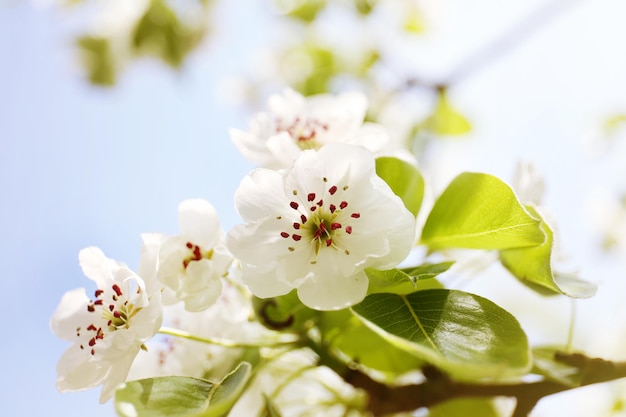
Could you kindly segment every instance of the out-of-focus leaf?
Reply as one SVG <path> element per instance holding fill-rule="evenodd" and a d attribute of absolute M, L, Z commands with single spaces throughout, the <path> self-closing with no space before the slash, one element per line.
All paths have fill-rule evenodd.
<path fill-rule="evenodd" d="M 527 338 L 518 321 L 511 314 L 487 299 L 458 290 L 432 289 L 406 295 L 390 294 L 373 294 L 366 297 L 364 301 L 352 308 L 371 328 L 394 345 L 439 368 L 459 379 L 476 381 L 493 380 L 524 375 L 531 367 L 531 358 Z"/>
<path fill-rule="evenodd" d="M 595 295 L 597 289 L 595 285 L 570 274 L 560 274 L 553 271 L 552 266 L 553 232 L 547 223 L 542 220 L 541 227 L 546 236 L 545 243 L 536 246 L 510 249 L 500 251 L 500 261 L 512 274 L 525 284 L 543 294 L 562 294 L 577 298 L 587 298 Z M 542 219 L 540 215 L 534 207 L 527 205 L 527 209 L 534 218 Z"/>
<path fill-rule="evenodd" d="M 295 88 L 304 95 L 307 96 L 329 92 L 330 79 L 337 74 L 338 70 L 336 57 L 331 49 L 309 44 L 290 50 L 286 58 L 285 62 L 300 62 L 305 61 L 306 63 L 300 71 L 302 76 L 299 80 L 295 82 Z M 288 70 L 293 71 L 293 67 Z"/>
<path fill-rule="evenodd" d="M 282 12 L 288 16 L 302 21 L 306 23 L 310 23 L 314 21 L 321 10 L 325 8 L 328 0 L 275 0 L 276 7 Z"/>
<path fill-rule="evenodd" d="M 462 173 L 453 180 L 436 201 L 426 221 L 422 234 L 421 241 L 432 249 L 455 248 L 483 249 L 487 250 L 534 246 L 542 244 L 546 241 L 546 236 L 541 227 L 541 220 L 530 215 L 521 204 L 511 188 L 495 176 L 478 173 Z"/>
<path fill-rule="evenodd" d="M 555 356 L 557 353 L 562 352 L 562 349 L 551 347 L 540 347 L 532 349 L 534 361 L 532 372 L 570 387 L 575 387 L 580 386 L 583 376 L 580 369 L 557 360 Z"/>
<path fill-rule="evenodd" d="M 436 105 L 433 114 L 427 118 L 422 122 L 423 127 L 437 135 L 446 135 L 448 136 L 465 134 L 471 131 L 471 125 L 469 121 L 452 106 L 449 102 L 445 88 L 438 89 L 438 96 Z"/>
<path fill-rule="evenodd" d="M 216 384 L 197 378 L 174 376 L 150 378 L 134 381 L 129 381 L 116 391 L 115 398 L 115 404 L 116 410 L 121 417 L 165 417 L 170 416 L 193 417 L 221 417 L 227 413 L 241 394 L 246 383 L 250 376 L 251 366 L 247 363 L 243 362 L 220 382 Z"/>
<path fill-rule="evenodd" d="M 195 47 L 203 35 L 185 26 L 180 20 L 176 14 L 167 4 L 164 0 L 151 0 L 150 4 L 145 13 L 138 22 L 134 30 L 132 41 L 132 46 L 137 53 L 152 55 L 160 58 L 165 62 L 174 67 L 179 67 L 188 53 Z"/>
<path fill-rule="evenodd" d="M 116 78 L 116 67 L 109 40 L 103 37 L 89 36 L 83 36 L 76 41 L 80 51 L 81 58 L 87 70 L 89 80 L 95 85 L 106 86 L 111 86 L 115 84 Z"/>
<path fill-rule="evenodd" d="M 376 159 L 376 174 L 385 181 L 396 195 L 400 197 L 409 211 L 416 217 L 422 204 L 425 185 L 424 180 L 419 170 L 414 166 L 409 163 L 394 157 L 380 157 Z"/>
<path fill-rule="evenodd" d="M 365 16 L 371 13 L 374 8 L 377 4 L 379 0 L 354 0 L 354 3 L 355 7 L 360 14 Z"/>
<path fill-rule="evenodd" d="M 502 417 L 496 406 L 495 406 L 493 398 L 458 398 L 440 403 L 428 409 L 428 417 Z"/>

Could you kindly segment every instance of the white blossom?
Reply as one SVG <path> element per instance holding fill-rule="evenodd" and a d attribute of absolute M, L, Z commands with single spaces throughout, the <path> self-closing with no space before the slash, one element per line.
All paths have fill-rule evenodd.
<path fill-rule="evenodd" d="M 282 95 L 272 95 L 268 102 L 269 112 L 258 113 L 251 123 L 249 132 L 233 129 L 230 132 L 232 140 L 243 155 L 263 167 L 275 169 L 288 167 L 301 151 L 311 149 L 318 149 L 327 144 L 334 143 L 360 144 L 375 152 L 383 149 L 389 139 L 385 131 L 381 126 L 371 123 L 363 123 L 366 114 L 367 100 L 363 94 L 354 92 L 337 95 L 324 94 L 305 98 L 294 90 L 286 89 Z"/>
<path fill-rule="evenodd" d="M 225 276 L 232 261 L 232 257 L 224 245 L 224 234 L 220 228 L 218 217 L 214 207 L 206 201 L 201 199 L 189 199 L 182 202 L 179 206 L 179 226 L 181 231 L 179 235 L 168 237 L 162 236 L 157 258 L 156 275 L 158 279 L 166 288 L 164 295 L 164 303 L 169 304 L 183 300 L 186 310 L 193 311 L 199 311 L 208 307 L 218 299 L 222 289 L 221 277 Z M 144 246 L 147 238 L 151 243 L 153 248 L 157 246 L 154 242 L 156 238 L 148 236 L 144 238 Z M 154 248 L 144 253 L 145 257 L 154 257 Z"/>
<path fill-rule="evenodd" d="M 363 147 L 343 144 L 330 144 L 317 151 L 304 151 L 295 161 L 290 169 L 276 171 L 260 168 L 252 171 L 242 182 L 235 195 L 235 202 L 238 212 L 247 223 L 233 228 L 227 236 L 227 247 L 242 262 L 242 279 L 255 296 L 265 298 L 285 294 L 297 287 L 300 300 L 309 307 L 324 310 L 345 308 L 361 301 L 367 293 L 368 283 L 364 268 L 390 269 L 407 257 L 415 238 L 415 218 L 381 178 L 376 175 L 373 154 Z"/>
<path fill-rule="evenodd" d="M 127 267 L 106 257 L 100 249 L 92 247 L 81 250 L 79 254 L 79 261 L 85 275 L 98 285 L 93 299 L 88 298 L 83 287 L 67 292 L 63 297 L 51 320 L 51 328 L 58 337 L 73 342 L 61 357 L 57 367 L 57 388 L 61 391 L 75 391 L 103 385 L 100 401 L 105 402 L 111 398 L 116 387 L 125 381 L 132 362 L 146 340 L 152 337 L 160 328 L 162 311 L 159 292 L 148 292 L 142 279 Z"/>

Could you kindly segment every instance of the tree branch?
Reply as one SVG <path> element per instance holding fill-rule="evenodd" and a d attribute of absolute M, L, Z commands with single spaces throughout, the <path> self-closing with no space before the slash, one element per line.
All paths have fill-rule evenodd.
<path fill-rule="evenodd" d="M 470 383 L 456 381 L 436 368 L 428 365 L 423 370 L 426 379 L 423 383 L 405 386 L 391 387 L 374 380 L 360 371 L 350 370 L 343 378 L 355 387 L 363 389 L 369 393 L 369 411 L 376 416 L 382 416 L 388 414 L 413 411 L 419 408 L 432 406 L 451 399 L 466 397 L 493 397 L 500 396 L 513 397 L 517 399 L 517 405 L 513 417 L 526 417 L 541 398 L 560 392 L 576 388 L 556 381 L 544 380 L 529 383 L 495 384 Z M 626 377 L 626 362 L 613 362 L 597 358 L 590 358 L 581 354 L 570 354 L 560 353 L 555 355 L 556 360 L 579 369 L 581 376 L 581 386 L 610 381 Z"/>

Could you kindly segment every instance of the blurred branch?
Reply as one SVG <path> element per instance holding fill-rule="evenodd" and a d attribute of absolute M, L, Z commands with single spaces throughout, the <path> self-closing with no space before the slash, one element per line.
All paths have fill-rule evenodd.
<path fill-rule="evenodd" d="M 368 391 L 370 400 L 368 406 L 371 413 L 376 416 L 412 411 L 424 407 L 430 407 L 448 400 L 465 397 L 493 397 L 500 396 L 513 397 L 517 399 L 517 405 L 512 417 L 526 417 L 535 406 L 541 398 L 577 387 L 549 380 L 542 380 L 537 382 L 506 384 L 469 383 L 456 381 L 436 368 L 428 365 L 422 370 L 426 379 L 423 383 L 412 385 L 392 387 L 376 381 L 356 370 L 352 370 L 345 376 L 345 380 L 354 386 Z M 626 377 L 626 362 L 613 362 L 597 358 L 590 358 L 581 354 L 557 353 L 555 359 L 568 365 L 578 368 L 582 375 L 581 386 L 610 381 Z"/>

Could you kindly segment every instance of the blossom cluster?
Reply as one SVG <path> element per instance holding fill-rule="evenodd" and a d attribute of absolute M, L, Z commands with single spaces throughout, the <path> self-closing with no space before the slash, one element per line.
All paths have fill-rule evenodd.
<path fill-rule="evenodd" d="M 57 386 L 60 391 L 74 391 L 102 385 L 101 402 L 109 401 L 118 386 L 129 379 L 163 375 L 183 375 L 220 380 L 241 356 L 240 346 L 253 345 L 263 346 L 277 337 L 254 321 L 251 297 L 263 299 L 285 295 L 295 290 L 302 305 L 315 310 L 338 310 L 360 303 L 368 293 L 367 268 L 391 269 L 407 258 L 415 240 L 415 217 L 376 173 L 375 156 L 385 154 L 389 138 L 381 126 L 364 122 L 367 103 L 365 97 L 357 93 L 303 97 L 290 89 L 269 99 L 269 111 L 256 115 L 248 131 L 232 130 L 231 137 L 240 152 L 260 165 L 244 178 L 233 199 L 243 222 L 224 234 L 214 207 L 203 199 L 184 200 L 178 208 L 180 234 L 172 236 L 156 233 L 144 234 L 141 260 L 137 272 L 105 256 L 101 250 L 93 247 L 82 250 L 78 256 L 84 273 L 97 287 L 91 299 L 82 288 L 65 293 L 50 322 L 54 333 L 72 343 L 59 362 Z M 258 408 L 263 395 L 272 395 L 280 407 L 280 392 L 270 393 L 263 379 L 286 380 L 283 391 L 290 393 L 314 379 L 336 396 L 356 396 L 343 382 L 329 378 L 323 367 L 313 369 L 309 351 L 274 352 L 275 359 L 258 376 L 230 415 L 249 415 L 246 403 Z"/>

